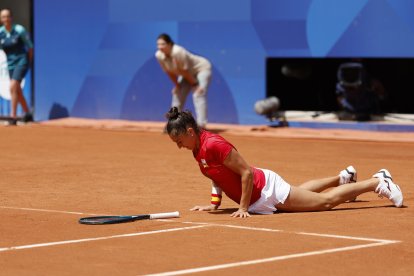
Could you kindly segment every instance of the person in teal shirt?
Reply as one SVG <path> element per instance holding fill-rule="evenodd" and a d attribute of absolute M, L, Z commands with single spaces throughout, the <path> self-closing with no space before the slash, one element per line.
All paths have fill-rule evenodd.
<path fill-rule="evenodd" d="M 25 114 L 23 118 L 24 121 L 33 121 L 33 117 L 29 109 L 21 88 L 21 83 L 28 70 L 33 58 L 33 44 L 30 39 L 28 34 L 23 26 L 12 23 L 12 13 L 10 9 L 2 9 L 0 12 L 0 21 L 2 25 L 0 28 L 0 48 L 6 53 L 10 80 L 11 106 L 11 117 L 10 124 L 15 125 L 16 121 L 17 105 L 20 104 Z"/>

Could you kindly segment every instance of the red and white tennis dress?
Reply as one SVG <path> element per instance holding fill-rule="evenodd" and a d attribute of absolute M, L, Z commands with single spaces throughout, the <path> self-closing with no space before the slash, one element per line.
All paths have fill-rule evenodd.
<path fill-rule="evenodd" d="M 198 152 L 192 152 L 199 165 L 201 171 L 204 175 L 212 180 L 213 184 L 213 193 L 217 193 L 221 195 L 221 190 L 231 199 L 239 204 L 242 193 L 242 189 L 241 176 L 225 166 L 223 162 L 233 149 L 237 150 L 234 146 L 219 135 L 203 130 L 200 134 L 200 146 Z M 252 167 L 253 175 L 253 189 L 248 211 L 252 213 L 267 214 L 272 214 L 276 209 L 275 205 L 279 203 L 284 203 L 290 192 L 290 185 L 283 180 L 279 175 L 274 172 L 269 170 Z"/>

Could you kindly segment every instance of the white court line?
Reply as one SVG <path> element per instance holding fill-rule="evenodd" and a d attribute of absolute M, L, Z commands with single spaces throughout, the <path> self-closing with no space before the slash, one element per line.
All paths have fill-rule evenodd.
<path fill-rule="evenodd" d="M 104 240 L 112 239 L 117 238 L 129 237 L 145 235 L 161 233 L 179 231 L 206 227 L 209 225 L 199 225 L 195 226 L 177 228 L 173 228 L 146 232 L 142 232 L 116 235 L 101 237 L 72 240 L 68 240 L 55 242 L 43 243 L 27 245 L 17 246 L 8 247 L 0 248 L 0 252 L 8 251 L 25 249 L 43 247 L 60 245 L 67 244 L 87 242 L 93 241 Z"/>
<path fill-rule="evenodd" d="M 220 224 L 196 222 L 191 222 L 187 221 L 181 223 L 187 224 L 191 224 L 215 226 L 234 228 L 258 231 L 275 232 L 302 235 L 325 237 L 328 238 L 345 239 L 374 242 L 367 244 L 341 247 L 330 249 L 306 252 L 287 255 L 254 260 L 230 263 L 225 264 L 202 267 L 187 269 L 166 272 L 151 274 L 146 274 L 146 276 L 159 276 L 180 275 L 203 272 L 230 268 L 235 267 L 251 265 L 263 263 L 272 262 L 296 258 L 333 253 L 345 251 L 348 251 L 366 248 L 386 245 L 401 242 L 396 240 L 389 240 L 350 236 L 326 234 L 287 231 L 268 228 L 262 228 L 243 226 Z"/>
<path fill-rule="evenodd" d="M 324 234 L 317 233 L 299 232 L 295 232 L 295 234 L 305 235 L 314 236 L 324 237 L 342 239 L 348 239 L 355 240 L 370 241 L 379 243 L 383 243 L 385 244 L 401 242 L 402 241 L 394 240 L 377 239 L 361 237 L 349 236 L 338 235 Z"/>
<path fill-rule="evenodd" d="M 77 212 L 67 211 L 51 210 L 47 209 L 29 208 L 16 207 L 8 206 L 0 206 L 0 208 L 7 209 L 21 210 L 34 211 L 44 212 L 59 213 L 69 214 L 86 215 L 98 215 L 100 214 L 96 214 Z"/>
<path fill-rule="evenodd" d="M 297 258 L 346 251 L 355 250 L 364 248 L 380 246 L 401 242 L 401 241 L 349 236 L 325 234 L 302 232 L 296 232 L 267 228 L 260 228 L 244 226 L 220 224 L 184 221 L 178 223 L 189 224 L 194 224 L 198 226 L 176 228 L 138 233 L 126 234 L 104 237 L 85 239 L 64 241 L 38 244 L 19 246 L 14 247 L 0 248 L 0 252 L 21 249 L 49 246 L 72 243 L 89 242 L 87 241 L 103 240 L 115 238 L 136 236 L 159 233 L 176 231 L 200 228 L 210 226 L 214 226 L 252 230 L 257 231 L 278 232 L 292 234 L 315 236 L 331 238 L 367 241 L 374 242 L 368 244 L 351 246 L 322 250 L 287 255 L 247 261 L 202 267 L 152 274 L 148 274 L 148 276 L 163 275 L 179 275 L 209 271 L 229 268 L 278 261 Z M 80 214 L 95 215 L 86 213 L 52 210 L 14 207 L 0 206 L 2 208 L 47 212 L 52 212 L 72 214 Z M 165 221 L 176 222 L 173 220 L 161 220 Z"/>
<path fill-rule="evenodd" d="M 19 210 L 34 211 L 41 212 L 60 213 L 67 214 L 84 215 L 99 216 L 114 215 L 112 214 L 102 214 L 88 213 L 69 211 L 52 210 L 48 209 L 30 208 L 17 207 L 7 206 L 0 206 L 0 208 L 7 209 Z M 169 219 L 153 219 L 157 221 L 168 222 L 173 221 Z"/>
<path fill-rule="evenodd" d="M 248 230 L 260 231 L 271 232 L 285 232 L 285 231 L 277 229 L 265 228 L 248 227 L 246 226 L 231 225 L 221 224 L 209 224 L 212 225 L 224 227 L 231 228 L 243 229 Z"/>
<path fill-rule="evenodd" d="M 197 222 L 184 221 L 179 223 L 189 224 L 193 224 L 209 226 L 220 226 L 232 228 L 236 228 L 250 230 L 260 231 L 279 232 L 306 235 L 311 235 L 323 237 L 340 238 L 344 239 L 359 240 L 379 242 L 401 242 L 399 241 L 387 240 L 381 239 L 377 239 L 361 237 L 350 236 L 336 235 L 315 233 L 301 232 L 291 232 L 283 230 L 274 229 L 268 228 L 259 228 L 253 227 L 232 225 L 220 224 L 209 223 Z M 45 212 L 50 212 L 70 214 L 93 215 L 104 215 L 102 214 L 97 214 L 87 213 L 68 211 L 55 210 L 32 208 L 28 208 L 8 206 L 0 206 L 0 208 L 8 209 L 23 210 Z M 157 219 L 157 221 L 170 222 L 176 222 L 175 220 L 163 219 Z"/>
<path fill-rule="evenodd" d="M 277 232 L 285 233 L 290 234 L 304 235 L 324 237 L 331 238 L 344 239 L 357 240 L 375 242 L 384 243 L 388 243 L 399 242 L 401 241 L 393 240 L 377 239 L 371 238 L 351 236 L 338 235 L 326 234 L 317 233 L 301 232 L 288 231 L 277 229 L 265 228 L 261 228 L 245 226 L 232 225 L 222 224 L 208 223 L 192 222 L 187 221 L 181 223 L 188 224 L 204 225 L 215 226 L 220 226 L 224 227 L 233 228 L 243 229 L 256 231 Z"/>
<path fill-rule="evenodd" d="M 395 243 L 395 241 L 389 241 L 391 242 L 372 243 L 370 244 L 342 247 L 331 249 L 321 250 L 287 255 L 253 260 L 216 265 L 189 269 L 179 270 L 160 273 L 150 274 L 146 274 L 146 276 L 160 276 L 181 275 L 186 274 L 203 272 L 222 269 L 251 265 L 263 263 L 272 262 L 296 258 L 311 256 L 333 253 L 338 252 L 347 251 L 365 248 L 385 245 L 386 244 Z"/>

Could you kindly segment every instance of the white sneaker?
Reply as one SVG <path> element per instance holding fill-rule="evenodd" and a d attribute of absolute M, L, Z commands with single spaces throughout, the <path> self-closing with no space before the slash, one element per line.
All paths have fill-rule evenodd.
<path fill-rule="evenodd" d="M 401 190 L 399 186 L 393 182 L 392 177 L 388 170 L 384 169 L 381 169 L 380 171 L 373 175 L 374 178 L 378 178 L 380 181 L 378 185 L 375 190 L 375 192 L 379 194 L 380 197 L 384 196 L 390 200 L 397 207 L 402 207 L 403 203 L 403 196 Z"/>
<path fill-rule="evenodd" d="M 353 183 L 357 182 L 357 173 L 354 167 L 352 166 L 348 166 L 346 169 L 342 170 L 339 174 L 340 179 L 339 181 L 339 185 L 345 185 L 343 184 Z M 356 196 L 355 198 L 348 200 L 350 201 L 354 201 L 356 200 Z"/>
<path fill-rule="evenodd" d="M 339 184 L 340 185 L 357 182 L 357 173 L 354 167 L 352 166 L 348 166 L 346 169 L 342 170 L 339 174 L 340 177 Z"/>

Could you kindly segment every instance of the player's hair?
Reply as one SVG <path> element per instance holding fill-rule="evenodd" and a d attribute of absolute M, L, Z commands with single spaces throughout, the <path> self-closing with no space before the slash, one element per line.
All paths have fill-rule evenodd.
<path fill-rule="evenodd" d="M 200 130 L 192 114 L 189 110 L 183 111 L 180 112 L 177 107 L 172 107 L 165 115 L 168 120 L 167 124 L 165 128 L 166 132 L 171 136 L 178 136 L 178 135 L 186 133 L 189 127 L 193 128 L 197 135 L 198 133 L 199 135 Z"/>
<path fill-rule="evenodd" d="M 12 10 L 11 9 L 6 7 L 7 8 L 4 8 L 0 9 L 0 13 L 6 10 L 9 11 L 11 17 L 12 16 L 13 16 Z"/>
<path fill-rule="evenodd" d="M 164 33 L 163 33 L 159 35 L 157 39 L 157 40 L 160 39 L 164 40 L 167 44 L 174 45 L 174 42 L 168 34 Z"/>

